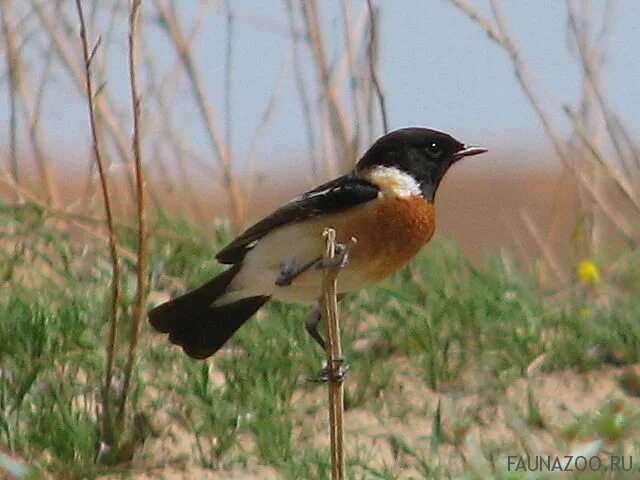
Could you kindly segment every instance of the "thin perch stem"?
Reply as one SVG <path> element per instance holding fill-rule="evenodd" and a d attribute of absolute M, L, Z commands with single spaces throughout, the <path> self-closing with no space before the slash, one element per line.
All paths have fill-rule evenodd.
<path fill-rule="evenodd" d="M 136 303 L 134 311 L 129 347 L 122 394 L 120 401 L 119 414 L 121 419 L 125 420 L 126 403 L 127 395 L 131 385 L 131 379 L 136 357 L 136 351 L 139 340 L 140 328 L 145 310 L 147 286 L 147 232 L 146 209 L 146 191 L 142 161 L 140 122 L 140 100 L 138 89 L 136 70 L 137 54 L 137 35 L 139 24 L 139 12 L 142 0 L 133 0 L 130 13 L 129 38 L 129 68 L 133 118 L 133 135 L 132 146 L 135 168 L 138 227 L 138 242 L 136 271 L 137 279 Z"/>
<path fill-rule="evenodd" d="M 343 480 L 345 476 L 344 441 L 344 387 L 341 372 L 344 361 L 342 354 L 339 323 L 337 309 L 337 277 L 340 271 L 341 266 L 325 268 L 323 279 L 323 313 L 327 328 L 327 366 L 329 373 L 329 410 L 332 480 Z M 328 227 L 323 234 L 326 239 L 326 248 L 323 258 L 325 264 L 330 265 L 336 254 L 336 231 Z"/>
<path fill-rule="evenodd" d="M 89 48 L 82 4 L 82 0 L 76 0 L 76 6 L 80 24 L 80 34 L 85 71 L 86 91 L 89 113 L 93 147 L 95 159 L 99 174 L 104 203 L 109 240 L 109 246 L 112 269 L 112 276 L 111 287 L 112 293 L 110 330 L 107 349 L 107 356 L 105 376 L 103 390 L 103 411 L 102 426 L 104 439 L 109 444 L 113 442 L 113 421 L 111 409 L 111 391 L 118 324 L 118 309 L 120 289 L 120 266 L 117 248 L 117 242 L 106 168 L 103 158 L 98 135 L 97 118 L 94 102 L 94 92 L 92 84 L 91 65 L 91 56 Z"/>

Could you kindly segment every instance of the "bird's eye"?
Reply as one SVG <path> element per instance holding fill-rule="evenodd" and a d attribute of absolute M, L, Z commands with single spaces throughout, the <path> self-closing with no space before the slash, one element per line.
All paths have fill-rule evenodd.
<path fill-rule="evenodd" d="M 433 158 L 439 158 L 442 154 L 442 149 L 438 143 L 436 142 L 431 142 L 427 147 L 427 151 L 429 155 Z"/>

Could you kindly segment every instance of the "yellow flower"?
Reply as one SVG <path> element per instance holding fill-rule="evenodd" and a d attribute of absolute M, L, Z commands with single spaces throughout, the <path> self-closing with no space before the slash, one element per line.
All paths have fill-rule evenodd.
<path fill-rule="evenodd" d="M 593 309 L 586 307 L 579 309 L 579 314 L 582 319 L 587 319 L 585 320 L 591 319 L 595 317 L 595 313 Z"/>
<path fill-rule="evenodd" d="M 579 278 L 583 285 L 591 286 L 596 284 L 600 282 L 600 276 L 599 269 L 593 261 L 589 260 L 584 260 L 579 263 L 577 271 Z"/>

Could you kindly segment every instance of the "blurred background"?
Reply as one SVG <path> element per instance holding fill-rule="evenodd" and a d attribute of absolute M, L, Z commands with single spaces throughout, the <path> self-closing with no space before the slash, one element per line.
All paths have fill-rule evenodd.
<path fill-rule="evenodd" d="M 388 130 L 416 124 L 442 130 L 466 142 L 486 146 L 491 154 L 457 165 L 439 192 L 440 232 L 456 238 L 473 258 L 487 248 L 506 247 L 531 259 L 547 258 L 561 271 L 567 250 L 586 257 L 606 232 L 623 230 L 623 241 L 637 240 L 637 218 L 622 227 L 609 217 L 620 208 L 638 212 L 638 151 L 632 133 L 640 127 L 637 53 L 640 4 L 631 0 L 503 4 L 497 12 L 491 2 L 358 1 L 153 1 L 144 3 L 139 43 L 144 165 L 153 202 L 204 227 L 227 217 L 236 227 L 254 220 L 276 205 L 307 188 L 349 169 L 361 154 L 384 130 L 378 92 L 382 95 Z M 91 145 L 77 17 L 73 1 L 2 1 L 2 62 L 0 117 L 3 195 L 26 201 L 14 188 L 17 184 L 51 205 L 79 215 L 93 215 L 101 204 Z M 131 114 L 127 57 L 128 4 L 116 1 L 86 1 L 88 40 L 93 51 L 92 63 L 99 128 L 118 209 L 132 204 Z"/>

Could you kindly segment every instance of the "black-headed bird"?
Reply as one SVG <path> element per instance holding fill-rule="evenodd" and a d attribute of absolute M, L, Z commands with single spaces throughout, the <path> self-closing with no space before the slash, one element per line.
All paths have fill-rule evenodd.
<path fill-rule="evenodd" d="M 486 152 L 484 148 L 463 144 L 446 133 L 424 128 L 404 128 L 385 135 L 375 142 L 357 163 L 352 171 L 295 198 L 247 229 L 216 255 L 216 260 L 230 267 L 202 286 L 151 310 L 148 318 L 155 329 L 168 335 L 171 342 L 180 346 L 191 357 L 203 359 L 212 355 L 259 309 L 272 298 L 285 302 L 314 303 L 320 298 L 322 279 L 322 260 L 325 243 L 322 233 L 328 227 L 335 229 L 338 242 L 345 245 L 354 237 L 358 242 L 349 248 L 348 259 L 338 278 L 338 293 L 344 295 L 374 284 L 391 275 L 404 265 L 431 239 L 436 227 L 435 195 L 442 178 L 450 167 L 460 159 Z M 307 323 L 307 329 L 323 347 L 325 343 L 317 331 L 317 318 Z"/>

